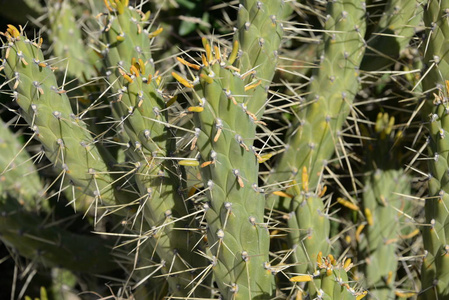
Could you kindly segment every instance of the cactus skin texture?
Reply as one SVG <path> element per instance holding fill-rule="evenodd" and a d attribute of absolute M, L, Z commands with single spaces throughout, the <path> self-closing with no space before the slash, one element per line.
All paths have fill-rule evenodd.
<path fill-rule="evenodd" d="M 449 44 L 449 25 L 447 21 L 447 13 L 449 9 L 449 1 L 428 1 L 424 8 L 424 19 L 427 30 L 427 36 L 424 60 L 428 68 L 422 82 L 424 91 L 429 93 L 425 109 L 423 113 L 424 119 L 428 126 L 429 138 L 428 142 L 429 156 L 434 158 L 429 161 L 429 195 L 425 203 L 425 210 L 426 226 L 422 226 L 423 241 L 426 252 L 422 267 L 422 290 L 420 294 L 420 299 L 447 299 L 449 295 L 449 233 L 448 224 L 449 216 L 447 208 L 449 204 L 449 189 L 447 185 L 448 153 L 449 126 L 447 122 L 449 116 L 447 112 L 448 100 L 448 84 L 444 81 L 449 79 L 449 56 L 446 49 Z"/>
<path fill-rule="evenodd" d="M 195 89 L 204 111 L 195 114 L 195 125 L 201 130 L 196 143 L 201 154 L 201 171 L 204 183 L 209 188 L 206 215 L 208 226 L 208 238 L 214 262 L 213 271 L 221 292 L 226 299 L 234 299 L 270 298 L 273 286 L 273 276 L 264 266 L 268 261 L 269 237 L 264 219 L 264 196 L 257 187 L 257 157 L 250 149 L 255 132 L 255 123 L 240 105 L 245 101 L 242 97 L 232 96 L 236 103 L 226 95 L 227 90 L 236 95 L 245 95 L 245 82 L 231 70 L 221 66 L 222 62 L 229 66 L 229 62 L 222 58 L 218 62 L 208 61 L 208 67 L 202 68 L 200 83 Z M 205 78 L 215 74 L 210 84 Z M 235 289 L 229 289 L 230 283 Z"/>
<path fill-rule="evenodd" d="M 4 34 L 8 40 L 3 49 L 3 63 L 2 67 L 9 81 L 15 101 L 20 105 L 22 114 L 34 132 L 34 136 L 41 142 L 44 147 L 46 155 L 58 169 L 62 170 L 64 177 L 68 176 L 76 187 L 81 189 L 84 193 L 95 197 L 94 204 L 97 209 L 102 205 L 115 203 L 114 191 L 112 185 L 113 179 L 109 176 L 107 166 L 103 161 L 97 148 L 96 143 L 91 136 L 82 119 L 73 113 L 69 100 L 64 90 L 59 88 L 51 66 L 45 60 L 40 48 L 42 41 L 30 41 L 23 33 L 10 24 L 8 30 Z"/>
<path fill-rule="evenodd" d="M 388 299 L 394 297 L 395 293 L 395 289 L 394 285 L 398 266 L 398 259 L 397 254 L 400 237 L 399 224 L 404 221 L 399 220 L 400 214 L 394 208 L 399 209 L 404 206 L 404 199 L 397 194 L 405 195 L 410 193 L 410 182 L 408 177 L 404 175 L 403 170 L 385 170 L 377 169 L 366 178 L 363 199 L 363 206 L 367 221 L 364 228 L 366 243 L 361 242 L 362 246 L 359 252 L 362 259 L 364 259 L 364 264 L 360 267 L 363 271 L 367 282 L 366 286 L 370 291 L 370 298 L 375 299 Z"/>
<path fill-rule="evenodd" d="M 72 78 L 76 78 L 80 80 L 91 78 L 95 73 L 94 67 L 90 64 L 88 53 L 92 51 L 85 46 L 84 40 L 82 38 L 82 33 L 74 14 L 74 10 L 68 0 L 54 0 L 49 3 L 48 8 L 48 13 L 51 30 L 48 36 L 52 38 L 55 56 L 60 60 L 64 58 L 64 59 L 59 66 L 64 69 L 67 67 L 68 75 Z"/>
<path fill-rule="evenodd" d="M 257 122 L 262 114 L 267 100 L 267 90 L 273 76 L 277 60 L 277 52 L 282 36 L 282 28 L 278 21 L 283 14 L 284 5 L 283 1 L 241 1 L 238 13 L 237 29 L 232 51 L 227 57 L 218 46 L 212 45 L 203 37 L 204 52 L 201 66 L 193 65 L 181 59 L 179 61 L 195 70 L 199 70 L 198 75 L 192 83 L 176 73 L 172 75 L 183 85 L 188 88 L 194 88 L 194 97 L 195 101 L 189 109 L 194 115 L 196 130 L 196 145 L 200 153 L 201 173 L 209 202 L 205 204 L 205 215 L 208 225 L 208 241 L 212 258 L 212 270 L 222 296 L 226 299 L 270 299 L 274 290 L 274 277 L 271 273 L 269 262 L 269 236 L 267 226 L 264 222 L 265 195 L 258 186 L 258 154 L 253 148 Z"/>
<path fill-rule="evenodd" d="M 268 180 L 269 183 L 290 181 L 289 185 L 301 185 L 303 189 L 295 193 L 293 200 L 280 202 L 280 209 L 289 210 L 288 225 L 293 229 L 290 237 L 291 247 L 295 249 L 295 261 L 299 265 L 294 269 L 299 273 L 304 273 L 308 270 L 313 272 L 313 262 L 320 250 L 326 256 L 329 252 L 329 221 L 323 202 L 320 185 L 324 167 L 340 143 L 339 133 L 344 121 L 349 113 L 351 104 L 359 87 L 359 77 L 358 70 L 364 51 L 365 15 L 365 1 L 342 1 L 328 1 L 327 8 L 328 15 L 325 25 L 325 31 L 323 53 L 320 57 L 320 64 L 312 78 L 307 99 L 307 105 L 297 112 L 298 118 L 292 125 L 292 129 L 287 135 L 286 149 L 279 159 Z M 268 204 L 270 207 L 277 196 L 273 195 L 269 199 Z"/>
<path fill-rule="evenodd" d="M 24 208 L 30 211 L 48 211 L 49 207 L 47 201 L 42 201 L 41 197 L 44 191 L 44 187 L 30 156 L 24 148 L 23 144 L 19 142 L 18 135 L 14 134 L 9 128 L 8 124 L 0 120 L 0 149 L 1 153 L 0 158 L 0 195 L 8 195 L 13 198 L 18 200 Z"/>
<path fill-rule="evenodd" d="M 135 217 L 137 221 L 135 228 L 141 228 L 151 231 L 150 246 L 139 255 L 152 256 L 152 252 L 157 254 L 164 266 L 161 270 L 167 275 L 170 296 L 185 297 L 189 295 L 199 297 L 207 297 L 211 294 L 205 289 L 199 288 L 191 281 L 199 274 L 188 269 L 204 266 L 207 262 L 192 251 L 199 240 L 187 230 L 177 229 L 176 228 L 189 228 L 188 220 L 176 220 L 181 217 L 189 214 L 189 204 L 184 202 L 180 180 L 181 174 L 175 163 L 169 157 L 175 154 L 175 145 L 174 134 L 170 128 L 166 102 L 170 98 L 162 93 L 163 88 L 160 84 L 160 78 L 155 71 L 151 53 L 152 40 L 163 28 L 155 29 L 152 33 L 147 30 L 149 15 L 127 5 L 127 1 L 108 1 L 109 12 L 101 41 L 108 47 L 103 50 L 105 57 L 105 66 L 109 71 L 108 79 L 111 83 L 112 97 L 110 102 L 117 124 L 123 124 L 124 130 L 119 131 L 119 138 L 129 143 L 130 147 L 126 153 L 136 167 L 135 179 L 139 190 L 138 198 L 144 203 L 138 208 L 144 220 L 140 221 L 139 211 Z M 189 292 L 192 288 L 196 289 L 194 293 Z"/>
<path fill-rule="evenodd" d="M 363 224 L 358 228 L 356 238 L 358 245 L 359 258 L 364 261 L 359 268 L 363 271 L 366 282 L 366 286 L 370 291 L 369 298 L 374 299 L 389 299 L 395 296 L 395 281 L 398 265 L 398 246 L 401 240 L 401 233 L 406 232 L 403 224 L 407 223 L 403 214 L 399 212 L 408 213 L 406 210 L 409 206 L 404 196 L 411 194 L 410 179 L 395 162 L 399 162 L 397 150 L 401 147 L 392 148 L 399 139 L 400 134 L 395 136 L 393 129 L 394 117 L 389 117 L 388 113 L 379 113 L 377 118 L 372 141 L 366 143 L 366 160 L 368 164 L 366 172 L 361 208 L 365 218 Z"/>
<path fill-rule="evenodd" d="M 283 34 L 280 22 L 285 13 L 291 10 L 287 4 L 280 0 L 270 1 L 242 0 L 239 7 L 237 21 L 237 31 L 234 40 L 239 42 L 240 47 L 239 52 L 239 61 L 238 66 L 242 75 L 254 69 L 257 80 L 261 80 L 261 84 L 252 89 L 247 90 L 245 94 L 253 100 L 251 101 L 246 101 L 248 111 L 254 113 L 257 118 L 260 118 L 263 114 L 267 100 L 267 89 L 274 75 L 278 58 L 278 52 Z M 250 80 L 255 80 L 251 76 L 246 79 L 245 83 L 248 84 Z M 253 83 L 257 83 L 256 79 Z"/>

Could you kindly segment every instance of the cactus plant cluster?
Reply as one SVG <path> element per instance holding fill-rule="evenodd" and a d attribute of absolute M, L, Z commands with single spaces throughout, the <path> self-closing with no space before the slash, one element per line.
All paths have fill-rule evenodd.
<path fill-rule="evenodd" d="M 2 284 L 1 298 L 84 299 L 384 299 L 445 299 L 449 297 L 447 171 L 446 117 L 448 113 L 449 79 L 447 48 L 449 0 L 370 0 L 293 1 L 281 0 L 198 1 L 48 0 L 45 6 L 23 1 L 30 15 L 17 17 L 12 5 L 1 12 L 11 20 L 1 28 L 0 82 L 2 107 L 0 133 L 0 238 L 5 274 L 14 274 Z M 29 17 L 28 25 L 12 23 Z"/>

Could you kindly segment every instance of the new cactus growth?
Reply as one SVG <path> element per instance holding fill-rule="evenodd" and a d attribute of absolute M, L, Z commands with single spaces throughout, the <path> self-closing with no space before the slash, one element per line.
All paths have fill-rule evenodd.
<path fill-rule="evenodd" d="M 367 292 L 350 286 L 347 272 L 353 267 L 352 263 L 350 259 L 346 258 L 342 261 L 337 261 L 331 254 L 326 257 L 322 257 L 322 253 L 320 251 L 317 256 L 317 260 L 315 264 L 315 270 L 313 274 L 309 275 L 301 275 L 290 278 L 290 281 L 295 282 L 310 282 L 309 296 L 320 299 L 353 299 L 360 300 L 366 296 Z M 298 294 L 302 296 L 300 291 Z"/>

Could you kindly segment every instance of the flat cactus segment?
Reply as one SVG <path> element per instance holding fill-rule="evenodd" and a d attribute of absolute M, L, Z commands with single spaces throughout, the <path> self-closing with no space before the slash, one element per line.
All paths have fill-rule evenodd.
<path fill-rule="evenodd" d="M 151 28 L 146 14 L 136 8 L 130 7 L 125 7 L 121 13 L 113 11 L 106 15 L 106 18 L 104 19 L 105 25 L 102 30 L 106 40 L 104 46 L 103 52 L 109 62 L 115 62 L 114 68 L 120 67 L 128 71 L 132 65 L 131 59 L 134 57 L 137 60 L 142 58 L 145 64 L 150 63 L 151 55 L 151 41 L 156 35 L 150 32 Z M 149 74 L 154 74 L 154 67 L 150 64 L 146 66 Z"/>
<path fill-rule="evenodd" d="M 274 72 L 274 68 L 278 59 L 277 55 L 279 46 L 283 35 L 282 31 L 281 18 L 283 11 L 287 5 L 284 1 L 275 0 L 277 1 L 242 1 L 239 7 L 238 18 L 238 30 L 234 40 L 239 40 L 240 46 L 240 66 L 242 73 L 254 68 L 259 78 L 270 82 Z"/>
<path fill-rule="evenodd" d="M 401 195 L 405 195 L 410 193 L 409 177 L 405 176 L 403 170 L 382 170 L 378 169 L 370 174 L 366 179 L 365 191 L 363 197 L 363 209 L 368 219 L 364 229 L 366 241 L 366 246 L 359 248 L 360 258 L 365 260 L 365 264 L 360 267 L 364 271 L 367 283 L 366 287 L 370 290 L 373 297 L 382 298 L 394 297 L 395 291 L 394 285 L 398 266 L 397 254 L 401 233 L 399 225 L 405 222 L 399 219 L 401 215 L 395 210 L 407 206 L 404 199 Z M 363 245 L 363 241 L 358 241 Z"/>
<path fill-rule="evenodd" d="M 108 73 L 107 79 L 111 83 L 115 95 L 111 103 L 116 118 L 122 118 L 126 125 L 125 130 L 134 145 L 137 141 L 147 151 L 162 154 L 165 150 L 165 142 L 168 140 L 164 138 L 166 131 L 166 113 L 161 113 L 165 107 L 165 102 L 159 85 L 160 79 L 154 69 L 154 63 L 151 56 L 151 39 L 148 35 L 148 22 L 144 13 L 134 8 L 126 7 L 120 13 L 113 11 L 105 18 L 106 25 L 103 30 L 102 42 L 104 46 L 103 52 Z"/>
<path fill-rule="evenodd" d="M 396 291 L 396 277 L 398 273 L 398 253 L 401 249 L 401 242 L 407 234 L 413 234 L 413 227 L 405 216 L 414 214 L 410 211 L 412 206 L 407 196 L 411 194 L 410 178 L 401 167 L 399 144 L 402 134 L 394 131 L 395 118 L 386 113 L 379 113 L 375 123 L 374 132 L 366 142 L 364 142 L 366 167 L 364 182 L 363 197 L 360 204 L 361 212 L 364 216 L 363 222 L 359 225 L 355 240 L 357 240 L 359 260 L 365 262 L 359 266 L 364 273 L 366 283 L 365 287 L 370 290 L 370 297 L 381 299 L 393 298 Z"/>
<path fill-rule="evenodd" d="M 326 209 L 323 203 L 323 198 L 305 193 L 304 194 L 296 196 L 294 200 L 298 204 L 298 208 L 293 212 L 288 215 L 288 223 L 289 228 L 297 228 L 299 223 L 302 230 L 298 230 L 289 234 L 289 241 L 295 250 L 294 261 L 297 265 L 296 269 L 305 270 L 310 270 L 311 267 L 318 254 L 323 251 L 328 251 L 330 243 L 329 239 L 330 227 L 328 216 L 326 214 Z"/>
<path fill-rule="evenodd" d="M 112 184 L 113 180 L 108 173 L 108 169 L 102 159 L 96 147 L 97 142 L 93 139 L 81 117 L 74 114 L 65 91 L 59 88 L 51 66 L 46 62 L 40 49 L 41 41 L 34 42 L 30 40 L 16 28 L 10 25 L 5 35 L 7 39 L 3 52 L 3 68 L 9 82 L 15 101 L 20 105 L 22 114 L 34 132 L 34 136 L 43 144 L 47 156 L 58 169 L 71 179 L 74 185 L 82 189 L 84 193 L 94 196 L 98 205 L 115 204 L 114 190 Z"/>
<path fill-rule="evenodd" d="M 321 63 L 319 68 L 314 75 L 309 88 L 309 94 L 306 101 L 310 104 L 299 112 L 299 118 L 294 125 L 294 134 L 289 138 L 284 160 L 281 158 L 275 172 L 283 174 L 288 170 L 294 171 L 291 166 L 300 171 L 305 165 L 311 174 L 319 173 L 335 149 L 335 144 L 338 139 L 338 133 L 345 118 L 348 114 L 359 85 L 359 76 L 358 69 L 364 50 L 364 36 L 365 19 L 364 1 L 334 1 L 329 3 L 328 8 L 330 14 L 325 24 L 325 29 L 330 32 L 324 37 L 324 52 L 320 59 Z M 319 177 L 314 175 L 309 178 L 311 187 L 316 187 Z M 289 179 L 289 173 L 281 179 Z M 295 179 L 300 182 L 298 172 Z"/>

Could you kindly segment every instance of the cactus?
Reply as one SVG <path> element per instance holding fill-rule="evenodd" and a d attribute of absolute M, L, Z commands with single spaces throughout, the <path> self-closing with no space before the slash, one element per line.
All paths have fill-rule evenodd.
<path fill-rule="evenodd" d="M 389 117 L 388 113 L 379 113 L 376 121 L 373 142 L 366 142 L 367 162 L 364 190 L 360 209 L 366 219 L 357 229 L 356 239 L 359 245 L 358 252 L 360 259 L 363 263 L 360 268 L 363 272 L 367 282 L 366 287 L 371 291 L 370 296 L 374 299 L 387 299 L 395 296 L 395 280 L 398 267 L 397 254 L 401 240 L 407 231 L 402 228 L 406 223 L 404 215 L 410 213 L 407 211 L 410 206 L 405 196 L 410 194 L 410 180 L 395 162 L 400 161 L 396 152 L 397 144 L 401 137 L 401 133 L 396 135 L 393 129 L 394 117 Z"/>
<path fill-rule="evenodd" d="M 253 146 L 258 119 L 262 115 L 267 97 L 267 86 L 274 74 L 277 53 L 282 34 L 278 20 L 281 15 L 284 4 L 279 1 L 242 1 L 239 7 L 236 33 L 232 50 L 227 51 L 209 43 L 208 39 L 202 38 L 205 52 L 202 56 L 202 65 L 191 64 L 180 57 L 179 61 L 195 70 L 200 70 L 192 83 L 176 73 L 172 74 L 183 86 L 194 89 L 194 103 L 187 109 L 194 114 L 196 145 L 200 153 L 201 173 L 204 185 L 208 190 L 205 217 L 208 223 L 208 236 L 212 258 L 212 267 L 219 289 L 226 298 L 243 299 L 268 299 L 273 293 L 273 277 L 270 271 L 269 258 L 269 237 L 267 227 L 264 221 L 264 196 L 258 185 L 258 154 Z"/>
<path fill-rule="evenodd" d="M 161 260 L 161 264 L 167 264 L 164 269 L 173 296 L 185 296 L 192 294 L 187 286 L 197 287 L 191 283 L 198 272 L 189 272 L 187 269 L 201 266 L 202 259 L 190 251 L 198 242 L 189 232 L 175 229 L 189 226 L 187 220 L 179 219 L 192 211 L 188 203 L 184 202 L 183 195 L 179 193 L 182 185 L 179 179 L 180 174 L 179 167 L 171 158 L 176 152 L 173 130 L 169 126 L 170 122 L 166 102 L 170 97 L 164 93 L 151 56 L 151 45 L 153 38 L 164 29 L 157 28 L 152 32 L 148 32 L 149 14 L 128 7 L 126 1 L 113 2 L 109 1 L 109 12 L 102 41 L 108 47 L 104 49 L 106 67 L 109 71 L 108 79 L 111 83 L 112 97 L 110 104 L 118 124 L 123 123 L 124 130 L 119 132 L 121 140 L 128 141 L 132 146 L 126 153 L 136 165 L 136 180 L 139 190 L 138 197 L 143 200 L 141 215 L 146 220 L 144 230 L 151 230 L 153 235 L 150 242 Z M 207 297 L 207 291 L 203 291 L 203 296 Z M 137 213 L 136 218 L 140 218 Z"/>
<path fill-rule="evenodd" d="M 409 46 L 410 40 L 415 33 L 416 28 L 422 20 L 422 6 L 416 1 L 388 0 L 384 11 L 375 31 L 368 40 L 367 51 L 363 59 L 361 67 L 364 70 L 377 70 L 386 68 L 389 65 L 396 63 L 398 58 L 403 50 Z"/>
<path fill-rule="evenodd" d="M 46 224 L 44 220 L 22 209 L 19 204 L 10 198 L 6 197 L 1 199 L 1 207 L 0 228 L 1 240 L 7 245 L 14 247 L 23 256 L 35 260 L 48 267 L 62 267 L 72 271 L 83 272 L 95 272 L 99 273 L 116 268 L 116 264 L 110 263 L 114 261 L 112 253 L 113 241 L 98 239 L 93 236 L 86 236 L 72 233 L 59 227 L 57 223 L 53 224 Z"/>
<path fill-rule="evenodd" d="M 94 67 L 90 62 L 90 59 L 88 53 L 92 51 L 91 49 L 87 48 L 82 37 L 82 33 L 75 18 L 73 8 L 67 0 L 61 1 L 53 1 L 49 6 L 48 16 L 51 29 L 48 34 L 53 40 L 54 53 L 56 57 L 63 57 L 67 59 L 58 64 L 58 66 L 64 69 L 67 67 L 68 74 L 70 77 L 79 79 L 83 81 L 94 76 L 95 72 Z"/>
<path fill-rule="evenodd" d="M 448 58 L 444 49 L 447 44 L 446 34 L 449 30 L 449 26 L 446 21 L 446 11 L 449 7 L 449 1 L 429 1 L 426 5 L 424 11 L 424 19 L 427 29 L 427 45 L 424 60 L 428 67 L 422 80 L 423 91 L 427 93 L 426 108 L 423 112 L 423 117 L 427 124 L 429 138 L 428 142 L 429 156 L 433 158 L 429 163 L 429 195 L 425 203 L 426 226 L 422 228 L 424 247 L 426 251 L 422 268 L 422 299 L 441 299 L 449 296 L 449 271 L 446 265 L 449 261 L 447 234 L 447 191 L 446 185 L 447 167 L 447 148 L 445 142 L 447 125 L 445 121 L 447 115 L 446 110 L 448 90 L 447 81 L 449 75 Z"/>
<path fill-rule="evenodd" d="M 95 205 L 99 208 L 103 203 L 111 204 L 115 203 L 114 193 L 112 185 L 112 179 L 108 174 L 106 165 L 102 160 L 95 141 L 91 137 L 82 119 L 74 114 L 70 106 L 70 102 L 64 90 L 58 86 L 51 65 L 46 62 L 40 49 L 42 40 L 32 41 L 23 35 L 23 31 L 10 25 L 5 35 L 8 41 L 7 46 L 4 50 L 4 71 L 10 79 L 10 85 L 13 90 L 15 101 L 20 105 L 23 116 L 34 130 L 34 134 L 44 146 L 47 157 L 66 175 L 70 177 L 74 184 L 95 197 Z"/>
<path fill-rule="evenodd" d="M 300 273 L 313 272 L 313 262 L 320 251 L 325 255 L 329 254 L 329 236 L 330 224 L 322 198 L 323 194 L 321 179 L 323 171 L 333 152 L 341 142 L 339 135 L 343 123 L 350 110 L 349 106 L 353 101 L 359 85 L 358 69 L 364 52 L 365 10 L 364 2 L 360 1 L 333 1 L 328 3 L 327 8 L 328 15 L 325 25 L 325 30 L 331 32 L 324 37 L 323 53 L 320 57 L 320 65 L 312 78 L 305 108 L 297 111 L 298 117 L 291 126 L 286 145 L 286 149 L 271 172 L 267 182 L 290 182 L 286 186 L 293 186 L 297 190 L 294 198 L 290 201 L 283 202 L 282 208 L 290 212 L 288 216 L 288 226 L 294 229 L 290 235 L 290 242 L 295 251 L 296 271 Z M 282 196 L 286 194 L 273 193 Z"/>
<path fill-rule="evenodd" d="M 320 1 L 244 0 L 207 2 L 213 11 L 195 11 L 196 16 L 224 16 L 219 22 L 210 21 L 207 35 L 187 30 L 183 22 L 193 11 L 169 10 L 173 6 L 193 5 L 193 1 L 154 2 L 118 0 L 90 1 L 51 0 L 47 2 L 46 15 L 25 27 L 9 25 L 1 37 L 2 104 L 9 108 L 0 114 L 8 125 L 27 123 L 27 127 L 13 135 L 4 125 L 1 134 L 0 238 L 18 262 L 17 254 L 43 268 L 35 269 L 48 275 L 58 267 L 85 283 L 72 287 L 79 292 L 94 292 L 104 297 L 147 299 L 384 299 L 414 297 L 418 292 L 423 300 L 447 298 L 445 222 L 445 118 L 448 89 L 444 50 L 448 1 L 430 0 L 426 2 L 394 0 L 376 1 L 344 0 Z M 427 182 L 411 177 L 411 170 L 425 174 L 424 163 L 429 163 Z M 401 126 L 401 141 L 412 141 L 406 153 L 398 139 L 397 127 Z M 113 281 L 108 292 L 93 275 Z M 411 221 L 421 225 L 422 235 L 411 238 L 417 231 L 408 226 Z M 57 283 L 44 286 L 50 300 Z M 426 65 L 420 79 L 416 69 L 421 59 Z M 85 219 L 78 219 L 66 205 L 72 205 Z M 426 41 L 420 41 L 423 23 L 427 28 Z M 419 112 L 424 116 L 425 127 L 415 121 Z M 388 116 L 392 114 L 402 123 L 393 126 Z M 424 207 L 415 201 L 428 192 Z M 22 131 L 31 136 L 28 141 L 18 136 Z M 363 129 L 375 125 L 375 132 L 368 134 Z M 38 22 L 42 22 L 45 32 L 37 32 Z M 426 102 L 416 101 L 425 91 Z M 147 8 L 162 8 L 151 15 Z M 414 48 L 416 43 L 423 46 L 421 53 Z M 33 293 L 23 289 L 18 297 Z M 421 137 L 431 135 L 423 145 Z"/>
<path fill-rule="evenodd" d="M 24 145 L 20 143 L 17 137 L 9 128 L 8 124 L 3 122 L 0 126 L 0 147 L 2 151 L 0 158 L 0 167 L 1 171 L 0 186 L 0 194 L 4 195 L 7 194 L 18 200 L 24 208 L 28 210 L 41 211 L 49 211 L 49 204 L 41 199 L 44 192 L 44 187 L 37 173 L 37 171 L 28 152 L 24 149 Z"/>

